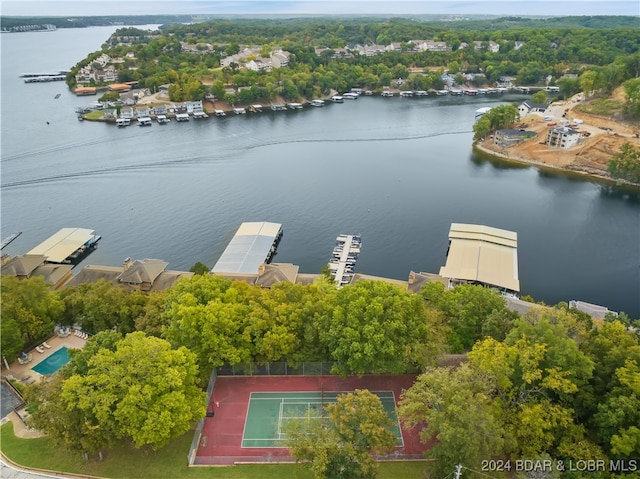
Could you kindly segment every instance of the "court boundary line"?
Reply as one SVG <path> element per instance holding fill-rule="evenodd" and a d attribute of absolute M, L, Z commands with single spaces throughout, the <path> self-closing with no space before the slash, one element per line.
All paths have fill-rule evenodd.
<path fill-rule="evenodd" d="M 251 391 L 247 405 L 243 430 L 240 445 L 240 449 L 263 449 L 267 448 L 280 449 L 288 449 L 288 446 L 267 445 L 269 446 L 244 446 L 244 441 L 284 441 L 280 436 L 285 433 L 281 433 L 282 411 L 286 399 L 300 400 L 305 398 L 295 397 L 253 397 L 254 393 L 259 394 L 277 395 L 278 394 L 294 394 L 309 395 L 308 399 L 317 399 L 321 391 Z M 278 438 L 245 438 L 245 433 L 251 401 L 254 400 L 269 400 L 280 399 L 277 427 Z M 381 399 L 392 399 L 395 413 L 401 445 L 397 445 L 393 447 L 404 447 L 404 438 L 401 426 L 397 412 L 397 404 L 394 390 L 385 390 L 383 391 L 370 391 Z M 352 393 L 355 391 L 324 391 L 325 399 L 327 393 L 336 395 L 334 401 L 338 395 Z M 310 410 L 309 406 L 311 402 L 288 403 L 291 404 L 308 404 L 307 413 Z M 382 398 L 378 393 L 387 393 Z M 317 401 L 313 404 L 324 404 L 321 402 Z M 323 418 L 321 416 L 313 418 Z M 285 419 L 295 419 L 293 417 Z M 309 417 L 305 417 L 304 419 L 309 419 Z"/>

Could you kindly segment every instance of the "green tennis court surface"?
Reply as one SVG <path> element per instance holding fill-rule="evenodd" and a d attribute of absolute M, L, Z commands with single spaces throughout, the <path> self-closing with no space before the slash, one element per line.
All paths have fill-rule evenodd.
<path fill-rule="evenodd" d="M 313 418 L 320 418 L 326 416 L 324 409 L 329 403 L 335 403 L 338 395 L 346 393 L 342 392 L 329 392 L 311 391 L 309 392 L 252 392 L 250 396 L 242 441 L 242 448 L 262 447 L 263 448 L 284 447 L 285 436 L 283 429 L 288 421 L 295 420 L 307 420 Z M 394 393 L 390 391 L 383 391 L 379 392 L 371 391 L 379 397 L 387 414 L 393 423 L 391 430 L 396 436 L 396 442 L 398 446 L 403 446 L 403 440 L 396 412 Z"/>

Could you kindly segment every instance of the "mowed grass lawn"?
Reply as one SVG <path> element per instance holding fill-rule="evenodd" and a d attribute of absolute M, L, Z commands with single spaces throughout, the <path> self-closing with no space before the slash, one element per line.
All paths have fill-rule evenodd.
<path fill-rule="evenodd" d="M 118 479 L 163 479 L 167 478 L 176 479 L 224 478 L 233 479 L 311 479 L 312 475 L 308 467 L 302 464 L 230 466 L 228 467 L 187 467 L 187 455 L 193 435 L 192 431 L 176 439 L 159 451 L 139 450 L 123 447 L 109 451 L 102 461 L 92 460 L 85 462 L 80 455 L 54 446 L 49 438 L 29 439 L 21 439 L 14 436 L 13 425 L 10 421 L 0 428 L 0 448 L 7 457 L 16 463 L 28 467 Z M 380 463 L 378 479 L 402 478 L 411 479 L 421 479 L 427 462 L 398 462 Z"/>

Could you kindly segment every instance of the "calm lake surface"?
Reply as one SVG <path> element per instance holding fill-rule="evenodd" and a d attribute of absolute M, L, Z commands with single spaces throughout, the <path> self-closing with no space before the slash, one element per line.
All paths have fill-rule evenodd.
<path fill-rule="evenodd" d="M 94 228 L 103 238 L 99 247 L 84 263 L 119 265 L 126 257 L 164 259 L 171 269 L 186 270 L 198 260 L 212 267 L 242 221 L 269 221 L 283 223 L 284 234 L 275 261 L 299 264 L 301 272 L 318 272 L 329 259 L 337 234 L 362 233 L 363 247 L 356 269 L 364 273 L 406 280 L 411 270 L 437 273 L 445 260 L 451 222 L 484 224 L 518 232 L 521 292 L 550 304 L 575 299 L 596 303 L 640 318 L 640 195 L 637 190 L 618 188 L 572 176 L 485 159 L 472 152 L 472 126 L 476 108 L 525 99 L 519 96 L 399 98 L 363 97 L 355 101 L 293 111 L 210 119 L 142 128 L 77 121 L 74 110 L 98 98 L 73 96 L 62 82 L 25 84 L 19 74 L 67 70 L 107 40 L 115 26 L 40 33 L 3 34 L 0 39 L 2 58 L 1 108 L 2 237 L 21 231 L 22 235 L 2 252 L 21 255 L 63 227 Z"/>

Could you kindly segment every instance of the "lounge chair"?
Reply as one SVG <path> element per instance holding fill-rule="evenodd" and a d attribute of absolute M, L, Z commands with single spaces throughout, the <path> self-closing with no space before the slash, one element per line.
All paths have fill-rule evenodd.
<path fill-rule="evenodd" d="M 42 346 L 47 349 L 51 349 L 51 346 L 46 343 L 48 342 L 44 342 L 43 341 Z"/>
<path fill-rule="evenodd" d="M 43 350 L 40 346 L 38 346 L 34 349 L 37 349 L 35 350 L 41 354 L 45 353 L 44 352 L 44 348 Z"/>

